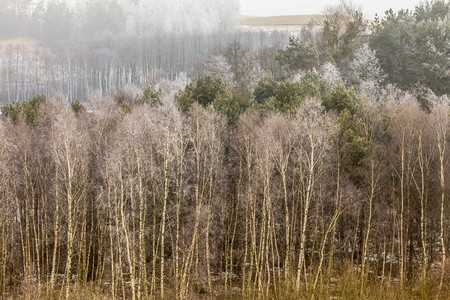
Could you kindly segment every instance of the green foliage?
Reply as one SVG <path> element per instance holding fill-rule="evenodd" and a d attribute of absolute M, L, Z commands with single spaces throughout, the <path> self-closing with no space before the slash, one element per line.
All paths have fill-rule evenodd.
<path fill-rule="evenodd" d="M 414 69 L 419 67 L 418 63 L 415 59 L 413 53 L 414 44 L 413 37 L 413 20 L 409 11 L 401 11 L 395 15 L 392 10 L 386 12 L 385 19 L 376 25 L 370 39 L 370 46 L 376 50 L 376 55 L 382 68 L 387 74 L 390 80 L 396 83 L 402 88 L 406 88 L 412 84 L 415 80 Z"/>
<path fill-rule="evenodd" d="M 277 86 L 278 88 L 278 83 L 273 76 L 269 75 L 270 76 L 266 76 L 259 80 L 254 89 L 253 95 L 254 97 L 254 101 L 257 103 L 261 103 L 268 98 L 276 96 Z"/>
<path fill-rule="evenodd" d="M 418 84 L 418 85 L 415 86 L 415 91 L 417 100 L 421 109 L 425 112 L 430 113 L 437 98 L 436 96 L 431 89 L 430 89 Z"/>
<path fill-rule="evenodd" d="M 382 124 L 380 132 L 381 134 L 380 139 L 381 137 L 381 141 L 386 143 L 392 140 L 392 119 L 389 115 L 385 114 L 383 114 L 382 117 Z"/>
<path fill-rule="evenodd" d="M 353 88 L 347 88 L 343 82 L 339 82 L 337 86 L 329 91 L 325 96 L 323 100 L 323 103 L 327 110 L 336 110 L 340 112 L 347 110 L 352 114 L 354 114 L 358 108 L 360 102 Z"/>
<path fill-rule="evenodd" d="M 25 116 L 25 120 L 28 125 L 32 126 L 36 125 L 37 122 L 40 115 L 40 111 L 41 105 L 45 103 L 47 98 L 43 95 L 38 95 L 22 103 L 22 110 Z"/>
<path fill-rule="evenodd" d="M 363 119 L 357 116 L 360 106 L 360 102 L 353 88 L 347 88 L 343 82 L 339 82 L 337 86 L 328 92 L 323 99 L 323 103 L 327 110 L 336 110 L 339 114 L 338 123 L 340 127 L 339 142 L 344 169 L 345 169 L 355 183 L 361 183 L 363 179 L 364 174 L 367 164 L 367 157 L 371 148 L 371 143 L 364 129 L 364 123 Z"/>
<path fill-rule="evenodd" d="M 21 114 L 22 108 L 21 102 L 12 102 L 14 103 L 9 103 L 2 107 L 2 114 L 6 117 L 10 118 L 14 124 L 15 123 L 18 121 L 18 120 Z"/>
<path fill-rule="evenodd" d="M 185 87 L 185 90 L 180 92 L 176 94 L 174 100 L 177 107 L 183 112 L 187 112 L 194 103 L 195 101 L 194 90 L 195 88 L 192 82 Z"/>
<path fill-rule="evenodd" d="M 314 53 L 312 49 L 307 45 L 300 42 L 298 38 L 291 36 L 289 39 L 289 43 L 287 47 L 283 50 L 279 50 L 277 55 L 276 60 L 287 72 L 289 76 L 302 69 L 310 69 L 316 65 Z"/>
<path fill-rule="evenodd" d="M 156 90 L 154 86 L 149 85 L 144 88 L 143 94 L 138 100 L 139 103 L 143 104 L 147 104 L 153 107 L 162 105 L 161 97 L 162 93 L 161 89 Z"/>
<path fill-rule="evenodd" d="M 302 88 L 301 83 L 297 82 L 281 82 L 277 88 L 277 92 L 275 98 L 275 109 L 283 113 L 293 113 L 296 107 L 298 107 L 304 99 L 303 91 Z"/>
<path fill-rule="evenodd" d="M 308 71 L 302 78 L 300 82 L 293 82 L 285 81 L 278 83 L 271 77 L 264 78 L 260 81 L 255 89 L 255 108 L 263 113 L 270 111 L 276 111 L 285 114 L 292 114 L 296 109 L 306 98 L 311 97 L 320 98 L 325 95 L 328 88 L 328 84 L 324 78 L 320 74 L 315 71 Z"/>
<path fill-rule="evenodd" d="M 138 103 L 138 99 L 137 95 L 129 91 L 125 90 L 121 89 L 123 90 L 118 90 L 113 92 L 112 96 L 114 100 L 119 107 L 124 106 L 123 102 L 127 105 L 130 110 Z"/>
<path fill-rule="evenodd" d="M 222 79 L 217 77 L 205 76 L 206 77 L 201 77 L 194 83 L 190 83 L 186 86 L 184 90 L 175 95 L 175 102 L 178 108 L 183 112 L 187 112 L 194 102 L 196 102 L 205 107 L 214 102 L 217 97 L 223 97 L 227 92 L 227 85 Z"/>
<path fill-rule="evenodd" d="M 424 2 L 420 5 L 415 8 L 415 12 L 414 16 L 415 16 L 417 22 L 420 22 L 430 20 L 436 21 L 437 20 L 443 20 L 449 17 L 450 9 L 450 2 L 442 0 L 435 1 L 430 1 Z"/>
<path fill-rule="evenodd" d="M 77 115 L 85 111 L 87 111 L 86 110 L 82 103 L 77 99 L 76 100 L 72 102 L 70 106 L 71 106 L 72 111 Z"/>
<path fill-rule="evenodd" d="M 355 11 L 350 22 L 349 22 L 347 27 L 341 38 L 342 42 L 340 44 L 338 48 L 337 57 L 335 57 L 335 61 L 336 61 L 342 65 L 342 63 L 348 63 L 350 60 L 355 50 L 358 49 L 358 46 L 361 46 L 364 39 L 364 34 L 366 27 L 363 18 L 362 12 L 358 11 Z"/>
<path fill-rule="evenodd" d="M 121 102 L 120 107 L 120 111 L 122 114 L 126 114 L 131 113 L 131 109 L 129 104 L 126 102 Z"/>
<path fill-rule="evenodd" d="M 329 88 L 327 82 L 317 71 L 313 70 L 308 72 L 301 78 L 300 85 L 302 93 L 303 98 L 311 97 L 315 97 L 319 98 L 325 95 Z"/>
<path fill-rule="evenodd" d="M 367 155 L 369 154 L 371 147 L 371 143 L 368 139 L 364 131 L 364 125 L 363 120 L 350 113 L 350 110 L 345 109 L 339 114 L 338 123 L 340 126 L 340 141 L 342 148 L 342 154 L 343 166 L 350 176 L 356 183 L 360 183 L 362 180 L 366 169 L 367 161 Z"/>
<path fill-rule="evenodd" d="M 235 87 L 231 90 L 227 90 L 227 92 L 223 94 L 218 94 L 213 103 L 214 109 L 220 114 L 225 115 L 229 124 L 234 124 L 241 114 L 247 109 L 249 105 L 250 95 L 246 92 L 240 87 Z"/>
<path fill-rule="evenodd" d="M 242 87 L 238 86 L 231 88 L 219 77 L 206 76 L 204 77 L 200 77 L 195 83 L 191 83 L 186 86 L 184 90 L 175 95 L 175 105 L 183 112 L 187 112 L 195 102 L 205 107 L 212 105 L 217 112 L 223 115 L 227 118 L 229 124 L 233 124 L 238 118 L 241 113 L 246 110 L 249 105 L 250 99 L 249 93 Z"/>
<path fill-rule="evenodd" d="M 373 29 L 373 33 L 370 38 L 370 46 L 376 50 L 376 55 L 382 68 L 387 74 L 389 80 L 404 89 L 412 89 L 418 83 L 430 89 L 437 95 L 450 94 L 450 24 L 449 20 L 450 10 L 450 2 L 438 0 L 418 5 L 414 13 L 402 10 L 395 14 L 392 10 L 387 11 L 383 20 L 377 22 Z"/>
<path fill-rule="evenodd" d="M 10 118 L 14 124 L 19 120 L 22 115 L 25 121 L 29 126 L 34 127 L 37 123 L 39 119 L 41 111 L 40 112 L 41 105 L 46 102 L 46 97 L 43 95 L 38 95 L 34 97 L 22 102 L 14 102 L 6 105 L 2 108 L 2 112 L 5 116 Z"/>
<path fill-rule="evenodd" d="M 255 110 L 264 115 L 269 113 L 270 112 L 279 111 L 277 101 L 275 97 L 274 96 L 272 97 L 267 98 L 261 103 L 254 102 L 252 106 Z"/>
<path fill-rule="evenodd" d="M 344 70 L 353 57 L 354 51 L 362 46 L 366 40 L 366 23 L 363 18 L 362 12 L 350 7 L 336 7 L 325 17 L 323 24 L 323 28 L 319 42 L 319 55 L 330 61 L 335 65 Z"/>

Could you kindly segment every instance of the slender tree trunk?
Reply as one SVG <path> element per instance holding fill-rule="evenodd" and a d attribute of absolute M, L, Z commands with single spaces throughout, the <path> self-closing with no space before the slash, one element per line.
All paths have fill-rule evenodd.
<path fill-rule="evenodd" d="M 147 277 L 146 265 L 146 261 L 145 230 L 145 225 L 146 205 L 144 195 L 143 176 L 139 157 L 137 158 L 138 162 L 139 186 L 139 271 L 138 294 L 138 299 L 145 298 L 147 297 L 147 290 L 146 285 Z"/>
<path fill-rule="evenodd" d="M 164 254 L 165 248 L 165 234 L 166 226 L 165 224 L 166 220 L 167 208 L 167 204 L 169 193 L 169 151 L 170 127 L 170 122 L 171 121 L 167 120 L 167 127 L 165 148 L 164 161 L 164 190 L 163 207 L 161 221 L 161 255 L 160 260 L 161 258 L 160 275 L 160 295 L 161 299 L 164 299 L 164 278 L 165 274 L 164 272 L 164 268 L 165 260 L 164 262 L 165 252 Z"/>
<path fill-rule="evenodd" d="M 378 178 L 375 178 L 375 167 L 374 165 L 375 163 L 373 159 L 371 161 L 371 170 L 370 185 L 369 204 L 369 208 L 367 224 L 366 232 L 365 234 L 362 254 L 361 263 L 361 281 L 360 296 L 363 296 L 364 288 L 365 283 L 367 274 L 365 269 L 367 256 L 367 251 L 369 239 L 372 223 L 372 216 L 373 200 L 375 196 L 377 182 Z"/>
<path fill-rule="evenodd" d="M 304 202 L 303 221 L 301 229 L 301 234 L 299 254 L 297 269 L 296 288 L 297 291 L 300 290 L 301 280 L 301 275 L 303 267 L 305 254 L 306 234 L 307 225 L 309 209 L 310 201 L 312 196 L 313 188 L 314 175 L 315 157 L 315 153 L 313 137 L 310 134 L 309 138 L 311 147 L 311 151 L 309 157 L 308 168 L 308 179 L 305 200 Z"/>
<path fill-rule="evenodd" d="M 109 229 L 110 245 L 110 257 L 111 263 L 110 261 L 111 273 L 111 295 L 113 300 L 117 299 L 116 298 L 117 283 L 116 282 L 116 264 L 114 252 L 115 247 L 114 238 L 114 232 L 113 228 L 118 226 L 118 224 L 113 222 L 114 218 L 114 212 L 111 201 L 111 185 L 108 178 L 109 174 L 108 175 L 108 168 L 106 171 L 107 184 L 106 182 L 107 187 L 107 191 L 108 211 L 109 224 L 108 225 Z"/>
<path fill-rule="evenodd" d="M 399 226 L 400 240 L 400 246 L 399 253 L 400 251 L 399 260 L 399 266 L 400 286 L 401 290 L 403 293 L 404 283 L 404 229 L 403 231 L 404 223 L 404 185 L 405 163 L 405 134 L 406 133 L 402 132 L 401 149 L 401 163 L 400 186 L 400 222 Z"/>
<path fill-rule="evenodd" d="M 7 254 L 7 246 L 8 242 L 7 231 L 8 233 L 7 225 L 5 220 L 2 220 L 1 225 L 1 251 L 0 264 L 1 268 L 0 273 L 1 271 L 0 278 L 0 294 L 2 298 L 6 298 L 6 276 Z"/>
<path fill-rule="evenodd" d="M 319 264 L 318 264 L 312 290 L 315 291 L 318 283 L 319 277 L 322 272 L 322 268 L 323 262 L 325 255 L 325 249 L 328 235 L 334 231 L 335 227 L 340 215 L 342 214 L 344 210 L 342 210 L 339 206 L 337 207 L 336 207 L 331 221 L 325 233 L 321 243 L 320 249 L 319 260 Z"/>
<path fill-rule="evenodd" d="M 47 297 L 51 297 L 52 294 L 54 290 L 55 279 L 56 267 L 56 262 L 58 245 L 59 219 L 59 189 L 57 175 L 58 177 L 58 168 L 56 165 L 56 175 L 54 180 L 55 184 L 55 218 L 53 230 L 54 232 L 54 242 L 52 258 L 52 263 L 50 279 L 49 290 Z"/>
<path fill-rule="evenodd" d="M 442 290 L 445 273 L 446 261 L 446 256 L 445 231 L 445 200 L 445 188 L 446 190 L 445 181 L 445 164 L 447 140 L 447 131 L 448 125 L 446 121 L 444 124 L 440 124 L 440 128 L 438 130 L 438 135 L 437 137 L 439 154 L 440 180 L 441 193 L 440 214 L 440 238 L 442 255 L 441 268 L 441 275 L 437 297 L 438 299 Z"/>
<path fill-rule="evenodd" d="M 330 244 L 330 249 L 329 253 L 328 264 L 327 277 L 330 278 L 332 273 L 333 268 L 334 256 L 335 242 L 336 230 L 336 226 L 334 226 L 332 230 L 332 232 Z M 341 177 L 340 174 L 340 157 L 339 146 L 337 146 L 336 159 L 337 157 L 337 168 L 336 187 L 336 191 L 335 206 L 337 207 L 339 204 L 341 199 L 340 184 Z"/>
<path fill-rule="evenodd" d="M 425 178 L 424 159 L 422 139 L 422 134 L 420 131 L 418 138 L 418 162 L 420 173 L 421 180 L 420 185 L 416 180 L 414 172 L 411 172 L 411 175 L 417 190 L 420 201 L 420 239 L 422 247 L 422 265 L 421 280 L 425 280 L 426 278 L 427 260 L 426 233 L 426 211 L 425 188 Z"/>
<path fill-rule="evenodd" d="M 65 270 L 65 281 L 66 279 L 65 296 L 66 300 L 68 300 L 70 295 L 70 287 L 71 273 L 72 263 L 73 241 L 74 237 L 73 226 L 73 207 L 74 201 L 72 193 L 73 193 L 73 182 L 72 184 L 73 176 L 73 172 L 71 158 L 71 154 L 68 142 L 65 138 L 64 145 L 65 149 L 66 153 L 65 153 L 67 172 L 67 209 L 67 254 Z"/>

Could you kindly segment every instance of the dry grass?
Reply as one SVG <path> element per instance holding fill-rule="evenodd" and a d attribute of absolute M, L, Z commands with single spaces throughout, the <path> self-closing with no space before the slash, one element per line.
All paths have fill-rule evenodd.
<path fill-rule="evenodd" d="M 315 290 L 312 290 L 310 285 L 308 288 L 303 284 L 299 291 L 294 291 L 292 285 L 285 286 L 281 285 L 276 291 L 272 290 L 268 295 L 263 295 L 255 293 L 244 296 L 237 294 L 230 293 L 216 298 L 221 300 L 272 299 L 284 300 L 313 299 L 327 300 L 332 299 L 352 299 L 379 300 L 426 299 L 434 300 L 445 299 L 450 299 L 450 282 L 445 280 L 441 293 L 438 295 L 439 278 L 430 276 L 425 280 L 415 279 L 411 279 L 406 283 L 403 292 L 401 289 L 398 280 L 386 281 L 370 277 L 361 291 L 361 275 L 351 264 L 344 264 L 341 270 L 333 272 L 333 278 L 323 278 L 322 282 L 318 284 Z"/>
<path fill-rule="evenodd" d="M 381 282 L 375 280 L 367 283 L 363 290 L 360 289 L 360 274 L 351 269 L 347 269 L 338 277 L 333 280 L 326 280 L 321 284 L 318 285 L 315 291 L 306 289 L 304 285 L 300 291 L 294 291 L 291 286 L 287 287 L 279 286 L 276 291 L 272 290 L 268 295 L 262 294 L 256 292 L 243 295 L 237 287 L 238 292 L 233 289 L 226 293 L 216 291 L 212 297 L 207 293 L 200 293 L 193 291 L 187 295 L 186 299 L 191 300 L 217 299 L 222 300 L 272 299 L 285 300 L 310 299 L 321 299 L 325 300 L 334 299 L 355 299 L 376 300 L 395 299 L 393 300 L 412 299 L 450 299 L 450 289 L 447 283 L 437 298 L 438 282 L 428 279 L 426 281 L 414 280 L 406 284 L 405 288 L 402 292 L 398 282 Z M 89 284 L 84 286 L 75 284 L 71 286 L 70 300 L 80 299 L 107 300 L 112 299 L 107 287 L 100 287 Z M 23 299 L 46 300 L 56 300 L 64 297 L 64 290 L 58 289 L 51 295 L 47 295 L 43 286 L 39 292 L 35 283 L 34 285 L 22 288 L 1 299 Z M 167 289 L 165 299 L 175 299 L 175 295 L 173 290 Z M 126 299 L 131 298 L 131 294 L 127 293 Z M 151 298 L 142 298 L 145 300 Z"/>

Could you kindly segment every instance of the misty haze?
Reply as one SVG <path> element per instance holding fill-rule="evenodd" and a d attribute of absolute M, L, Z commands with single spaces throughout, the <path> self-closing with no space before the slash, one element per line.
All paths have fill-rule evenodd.
<path fill-rule="evenodd" d="M 281 2 L 264 0 L 254 11 L 284 11 L 283 15 L 246 15 L 252 1 L 226 0 L 0 0 L 0 299 L 12 299 L 324 299 L 450 299 L 450 203 L 450 1 L 434 0 L 397 10 L 385 7 L 385 13 L 373 18 L 362 7 L 343 0 L 337 4 L 321 3 L 322 11 L 312 14 L 280 8 Z"/>

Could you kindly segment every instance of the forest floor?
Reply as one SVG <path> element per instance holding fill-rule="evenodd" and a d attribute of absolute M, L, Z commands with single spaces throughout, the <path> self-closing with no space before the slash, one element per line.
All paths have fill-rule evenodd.
<path fill-rule="evenodd" d="M 294 291 L 293 286 L 294 278 L 287 286 L 281 282 L 275 289 L 271 284 L 270 288 L 263 287 L 261 292 L 255 290 L 242 293 L 241 285 L 238 281 L 234 282 L 225 290 L 223 284 L 217 283 L 213 285 L 213 291 L 211 295 L 204 286 L 194 284 L 185 298 L 191 300 L 215 299 L 222 300 L 273 299 L 286 300 L 309 299 L 357 299 L 374 300 L 397 299 L 450 299 L 450 283 L 448 275 L 443 283 L 441 291 L 439 291 L 439 279 L 433 273 L 425 280 L 413 279 L 405 283 L 404 289 L 400 289 L 400 284 L 397 278 L 382 280 L 368 280 L 365 285 L 361 287 L 360 274 L 349 269 L 338 276 L 327 279 L 323 278 L 322 282 L 318 284 L 315 290 L 308 288 L 303 284 L 299 291 Z M 65 290 L 59 282 L 55 291 L 49 295 L 45 285 L 38 286 L 35 281 L 20 284 L 13 290 L 8 289 L 4 298 L 0 295 L 0 299 L 26 299 L 40 300 L 49 299 L 53 300 L 65 298 Z M 112 300 L 109 283 L 102 284 L 90 282 L 83 284 L 72 282 L 68 300 L 82 299 L 103 300 Z M 170 285 L 166 286 L 164 299 L 176 299 L 175 292 Z M 131 291 L 127 290 L 124 294 L 118 290 L 115 299 L 132 299 Z M 156 299 L 150 296 L 141 299 Z M 159 292 L 157 291 L 157 300 Z"/>

